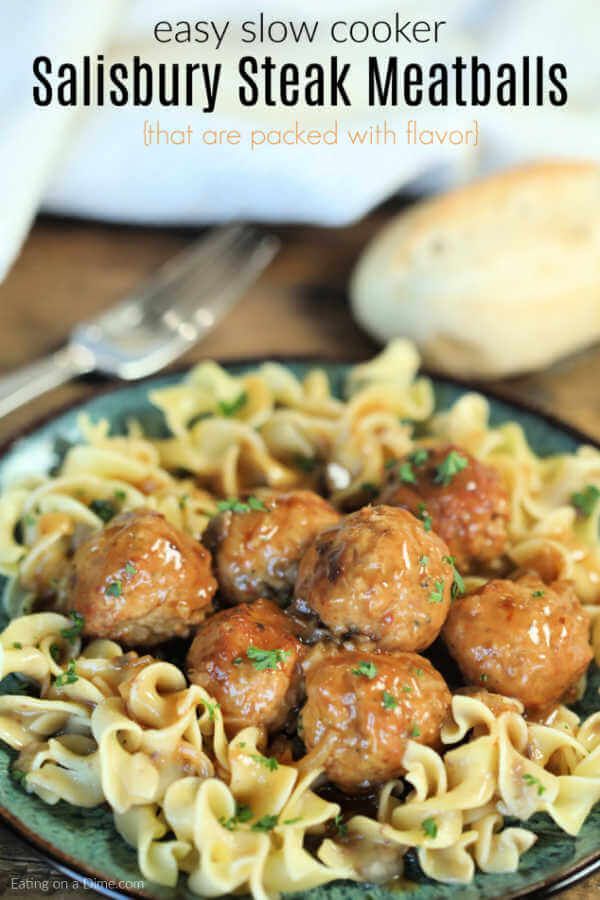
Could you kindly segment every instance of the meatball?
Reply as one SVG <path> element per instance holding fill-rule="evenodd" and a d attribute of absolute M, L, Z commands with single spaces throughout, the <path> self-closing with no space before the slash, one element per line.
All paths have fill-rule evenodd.
<path fill-rule="evenodd" d="M 419 450 L 393 467 L 379 498 L 380 503 L 407 508 L 416 516 L 429 517 L 433 529 L 447 544 L 459 570 L 465 574 L 488 568 L 500 559 L 506 546 L 509 511 L 508 497 L 498 472 L 493 468 L 478 461 L 461 448 L 449 445 L 428 451 Z"/>
<path fill-rule="evenodd" d="M 189 650 L 186 665 L 190 681 L 201 685 L 219 702 L 228 734 L 233 735 L 243 727 L 253 725 L 274 731 L 283 725 L 292 707 L 296 705 L 299 699 L 300 663 L 302 646 L 296 638 L 290 620 L 278 607 L 269 600 L 260 599 L 251 604 L 240 604 L 211 616 L 199 629 Z"/>
<path fill-rule="evenodd" d="M 210 554 L 203 546 L 169 524 L 161 514 L 145 509 L 139 509 L 116 517 L 107 526 L 84 541 L 75 551 L 67 598 L 67 609 L 78 612 L 84 619 L 83 635 L 98 638 L 108 638 L 127 645 L 150 646 L 175 636 L 186 637 L 191 627 L 201 621 L 210 607 L 217 585 L 211 573 Z"/>
<path fill-rule="evenodd" d="M 456 661 L 467 681 L 477 685 L 484 685 L 487 690 L 519 699 L 528 711 L 538 713 L 559 701 L 575 684 L 586 669 L 592 657 L 589 641 L 589 621 L 570 583 L 557 581 L 548 586 L 535 576 L 526 574 L 515 581 L 492 580 L 478 590 L 456 600 L 451 609 L 443 634 L 450 653 Z"/>
<path fill-rule="evenodd" d="M 321 532 L 309 547 L 301 561 L 295 588 L 295 607 L 302 613 L 314 613 L 338 637 L 349 634 L 359 634 L 376 641 L 382 649 L 421 650 L 430 645 L 436 638 L 445 620 L 449 607 L 455 570 L 448 560 L 448 548 L 441 539 L 406 510 L 384 506 L 363 508 L 347 516 L 339 523 Z"/>
<path fill-rule="evenodd" d="M 339 520 L 339 514 L 320 496 L 308 490 L 297 490 L 284 493 L 260 493 L 258 508 L 240 512 L 228 511 L 221 513 L 212 520 L 204 536 L 204 541 L 213 552 L 216 574 L 222 596 L 230 602 L 250 602 L 260 597 L 266 597 L 281 602 L 288 600 L 292 592 L 299 561 L 306 547 L 319 531 Z"/>
<path fill-rule="evenodd" d="M 365 791 L 371 786 L 402 775 L 405 770 L 402 763 L 408 739 L 431 746 L 438 746 L 441 726 L 450 706 L 451 695 L 442 677 L 427 660 L 414 653 L 367 653 L 342 651 L 309 671 L 306 682 L 307 700 L 301 714 L 302 735 L 308 751 L 322 749 L 324 758 L 318 760 L 325 768 L 328 778 L 346 792 Z"/>

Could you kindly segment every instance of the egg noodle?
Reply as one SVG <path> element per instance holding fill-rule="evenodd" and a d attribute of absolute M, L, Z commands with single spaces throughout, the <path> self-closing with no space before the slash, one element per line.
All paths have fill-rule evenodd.
<path fill-rule="evenodd" d="M 148 506 L 197 539 L 222 498 L 261 485 L 280 488 L 326 484 L 332 502 L 344 509 L 367 501 L 370 490 L 384 480 L 386 462 L 419 447 L 454 442 L 501 471 L 510 496 L 508 556 L 514 568 L 535 568 L 547 579 L 570 578 L 592 616 L 600 607 L 600 551 L 598 539 L 600 453 L 592 447 L 540 459 L 531 449 L 521 427 L 513 422 L 491 427 L 486 399 L 467 393 L 446 412 L 435 414 L 432 383 L 417 376 L 419 359 L 412 345 L 397 340 L 373 361 L 350 369 L 344 402 L 332 395 L 326 375 L 316 368 L 301 381 L 283 367 L 269 362 L 249 374 L 233 376 L 211 361 L 198 365 L 181 384 L 151 393 L 151 401 L 163 411 L 172 436 L 150 440 L 133 421 L 126 436 L 110 436 L 108 423 L 80 420 L 83 443 L 69 448 L 55 475 L 36 475 L 5 488 L 0 505 L 0 569 L 7 578 L 3 604 L 11 621 L 0 636 L 0 678 L 22 679 L 36 691 L 0 694 L 0 738 L 18 753 L 10 769 L 25 790 L 51 805 L 61 800 L 84 808 L 108 803 L 118 832 L 136 850 L 141 874 L 160 885 L 174 886 L 183 872 L 192 891 L 208 898 L 245 890 L 260 900 L 338 880 L 385 881 L 402 875 L 404 852 L 414 847 L 423 873 L 441 882 L 468 883 L 476 872 L 512 872 L 537 837 L 525 827 L 504 826 L 504 816 L 525 821 L 543 811 L 567 834 L 576 835 L 600 794 L 600 711 L 583 721 L 564 705 L 544 724 L 526 719 L 520 701 L 503 697 L 488 705 L 483 693 L 455 692 L 442 735 L 442 753 L 408 739 L 403 760 L 404 778 L 381 787 L 376 815 L 345 815 L 341 805 L 319 795 L 323 772 L 314 753 L 294 761 L 267 756 L 259 729 L 249 726 L 228 741 L 218 703 L 174 664 L 123 649 L 111 640 L 93 640 L 83 647 L 76 621 L 61 613 L 73 537 L 99 529 L 114 513 Z M 600 660 L 599 618 L 594 619 L 596 658 Z M 467 589 L 483 582 L 471 576 Z"/>

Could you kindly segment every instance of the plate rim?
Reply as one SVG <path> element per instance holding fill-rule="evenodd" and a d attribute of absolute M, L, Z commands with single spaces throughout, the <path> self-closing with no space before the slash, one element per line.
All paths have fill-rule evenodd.
<path fill-rule="evenodd" d="M 133 897 L 152 900 L 154 895 L 141 888 L 119 888 L 115 890 L 102 884 L 106 875 L 74 858 L 32 831 L 0 802 L 0 820 L 26 844 L 34 849 L 54 868 L 84 885 L 87 878 L 96 883 L 86 886 L 104 896 L 121 900 Z M 0 443 L 0 461 L 21 441 L 56 419 L 99 398 L 111 395 L 165 376 L 182 376 L 193 368 L 194 364 L 177 366 L 133 381 L 111 383 L 94 388 L 88 397 L 71 399 L 46 413 L 41 413 L 9 434 Z M 600 440 L 530 400 L 508 398 L 496 389 L 486 387 L 485 383 L 446 375 L 425 367 L 419 369 L 419 374 L 433 380 L 468 391 L 476 391 L 498 402 L 539 418 L 552 427 L 563 432 L 580 444 L 586 444 L 600 450 Z M 548 879 L 539 880 L 526 887 L 504 895 L 503 900 L 520 900 L 524 898 L 545 898 L 556 895 L 582 881 L 600 869 L 600 847 L 575 863 L 560 870 Z M 256 365 L 268 360 L 287 365 L 304 364 L 353 366 L 365 360 L 302 354 L 298 355 L 264 355 L 216 360 L 223 368 Z M 80 380 L 94 383 L 96 376 Z"/>

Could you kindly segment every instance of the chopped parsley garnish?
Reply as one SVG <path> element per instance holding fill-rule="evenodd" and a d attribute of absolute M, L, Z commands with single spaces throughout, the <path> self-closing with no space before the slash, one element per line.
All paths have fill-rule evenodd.
<path fill-rule="evenodd" d="M 540 598 L 544 596 L 545 596 L 545 591 L 541 589 L 537 589 L 539 590 L 534 591 L 531 596 L 534 598 Z"/>
<path fill-rule="evenodd" d="M 228 498 L 227 500 L 219 501 L 217 505 L 218 512 L 224 512 L 228 511 L 235 512 L 248 512 L 250 508 L 247 504 L 235 498 Z"/>
<path fill-rule="evenodd" d="M 243 658 L 239 656 L 233 659 L 233 664 L 237 666 L 242 664 L 243 662 Z"/>
<path fill-rule="evenodd" d="M 413 723 L 410 733 L 409 733 L 411 738 L 415 738 L 420 737 L 421 734 L 419 726 L 415 723 Z"/>
<path fill-rule="evenodd" d="M 435 580 L 435 589 L 431 591 L 428 598 L 430 603 L 442 603 L 444 598 L 444 580 Z"/>
<path fill-rule="evenodd" d="M 52 644 L 50 647 L 50 654 L 54 662 L 58 662 L 60 658 L 60 649 L 58 645 Z"/>
<path fill-rule="evenodd" d="M 480 680 L 483 682 L 487 682 L 489 679 L 489 678 L 488 674 L 484 673 L 480 676 Z"/>
<path fill-rule="evenodd" d="M 84 627 L 85 621 L 83 616 L 79 612 L 72 610 L 69 615 L 73 622 L 72 627 L 61 629 L 60 635 L 70 642 L 73 643 L 81 633 Z"/>
<path fill-rule="evenodd" d="M 533 787 L 533 786 L 537 787 L 537 795 L 542 796 L 546 790 L 544 786 L 538 778 L 529 773 L 524 773 L 522 777 L 524 782 L 529 786 Z"/>
<path fill-rule="evenodd" d="M 121 501 L 121 502 L 126 500 L 127 495 L 125 490 L 121 489 L 118 489 L 114 491 L 114 496 L 116 500 Z"/>
<path fill-rule="evenodd" d="M 580 492 L 576 492 L 571 495 L 571 503 L 581 515 L 590 516 L 593 512 L 597 502 L 600 497 L 600 489 L 595 485 L 589 484 Z"/>
<path fill-rule="evenodd" d="M 410 693 L 412 692 L 412 688 L 410 685 L 406 684 L 405 683 L 402 687 L 402 691 L 405 693 Z"/>
<path fill-rule="evenodd" d="M 14 650 L 15 649 L 22 649 L 22 645 L 23 646 L 21 642 L 13 642 L 12 646 Z"/>
<path fill-rule="evenodd" d="M 412 464 L 418 467 L 423 465 L 426 463 L 429 456 L 429 452 L 425 448 L 421 448 L 416 450 L 410 455 L 409 459 Z"/>
<path fill-rule="evenodd" d="M 22 522 L 27 526 L 33 527 L 36 523 L 37 520 L 35 515 L 31 514 L 32 513 L 28 513 L 23 516 Z"/>
<path fill-rule="evenodd" d="M 236 811 L 235 815 L 228 818 L 222 817 L 219 820 L 220 824 L 228 830 L 233 831 L 236 829 L 238 824 L 247 822 L 251 819 L 253 814 L 251 808 L 245 804 L 240 804 L 236 807 Z"/>
<path fill-rule="evenodd" d="M 254 496 L 250 496 L 247 500 L 247 503 L 250 509 L 254 511 L 268 511 L 268 510 L 264 503 L 258 498 Z"/>
<path fill-rule="evenodd" d="M 236 815 L 237 821 L 243 823 L 249 821 L 252 817 L 252 810 L 248 805 L 244 804 L 238 804 L 236 811 Z"/>
<path fill-rule="evenodd" d="M 122 582 L 117 579 L 109 584 L 106 589 L 105 592 L 106 595 L 116 597 L 120 597 L 122 593 Z"/>
<path fill-rule="evenodd" d="M 443 561 L 447 562 L 452 567 L 453 573 L 453 582 L 451 590 L 452 599 L 465 593 L 465 586 L 463 578 L 457 570 L 454 556 L 443 556 Z"/>
<path fill-rule="evenodd" d="M 247 657 L 251 660 L 255 670 L 260 671 L 276 669 L 278 665 L 286 660 L 290 656 L 291 651 L 279 649 L 265 650 L 250 645 L 246 653 Z"/>
<path fill-rule="evenodd" d="M 205 707 L 207 711 L 211 722 L 215 720 L 216 712 L 219 708 L 219 704 L 216 702 L 206 702 Z"/>
<path fill-rule="evenodd" d="M 247 392 L 243 392 L 238 395 L 238 397 L 231 401 L 219 401 L 218 406 L 219 412 L 226 417 L 232 417 L 242 409 L 246 405 L 248 398 Z"/>
<path fill-rule="evenodd" d="M 373 679 L 377 673 L 377 669 L 375 665 L 372 661 L 366 661 L 362 660 L 364 661 L 360 661 L 357 667 L 352 669 L 352 674 L 363 676 L 369 679 Z"/>
<path fill-rule="evenodd" d="M 79 677 L 76 673 L 75 664 L 75 660 L 71 659 L 68 664 L 66 672 L 64 672 L 55 679 L 55 686 L 60 687 L 69 684 L 75 683 Z"/>
<path fill-rule="evenodd" d="M 22 784 L 26 778 L 28 773 L 18 768 L 14 767 L 11 770 L 12 777 L 17 783 Z"/>
<path fill-rule="evenodd" d="M 302 821 L 302 817 L 296 817 L 294 818 L 288 819 L 283 821 L 284 826 L 285 825 L 292 825 L 296 824 L 301 821 Z"/>
<path fill-rule="evenodd" d="M 394 458 L 393 458 L 386 460 L 384 467 L 387 470 L 389 470 L 396 466 L 398 460 Z"/>
<path fill-rule="evenodd" d="M 188 494 L 183 494 L 179 499 L 178 501 L 178 505 L 180 510 L 184 510 L 186 507 L 187 503 L 189 499 L 189 495 Z"/>
<path fill-rule="evenodd" d="M 432 520 L 430 516 L 424 503 L 419 503 L 418 508 L 418 517 L 423 523 L 424 530 L 427 532 L 431 531 L 432 527 Z"/>
<path fill-rule="evenodd" d="M 278 760 L 274 757 L 266 757 L 260 754 L 252 754 L 251 759 L 258 763 L 270 771 L 276 771 L 279 767 Z"/>
<path fill-rule="evenodd" d="M 246 501 L 242 501 L 236 498 L 230 498 L 218 502 L 217 506 L 218 512 L 224 512 L 229 511 L 237 513 L 246 513 L 252 511 L 269 511 L 264 503 L 258 498 L 254 496 L 249 496 Z"/>
<path fill-rule="evenodd" d="M 387 691 L 383 691 L 382 704 L 385 709 L 392 710 L 396 709 L 398 705 L 398 701 L 392 694 Z"/>
<path fill-rule="evenodd" d="M 128 561 L 125 566 L 125 573 L 128 575 L 135 575 L 138 571 L 135 565 L 129 561 Z"/>
<path fill-rule="evenodd" d="M 348 826 L 344 821 L 341 814 L 337 814 L 334 819 L 334 824 L 336 828 L 338 834 L 342 837 L 346 837 L 348 834 Z"/>
<path fill-rule="evenodd" d="M 111 501 L 103 499 L 95 499 L 90 504 L 90 510 L 98 516 L 104 523 L 108 523 L 115 515 L 117 511 L 114 505 Z"/>
<path fill-rule="evenodd" d="M 416 677 L 421 678 L 424 674 L 424 670 L 421 668 L 419 667 L 415 669 L 415 673 Z"/>
<path fill-rule="evenodd" d="M 436 468 L 436 472 L 434 478 L 435 483 L 444 486 L 448 486 L 456 474 L 468 467 L 468 459 L 455 450 L 451 450 L 440 464 Z"/>
<path fill-rule="evenodd" d="M 294 462 L 295 466 L 301 470 L 306 473 L 312 473 L 315 469 L 317 465 L 317 461 L 315 457 L 308 457 L 297 454 L 294 458 Z"/>
<path fill-rule="evenodd" d="M 267 815 L 269 814 L 263 816 L 252 825 L 251 830 L 255 832 L 268 832 L 274 829 L 278 822 L 278 815 Z"/>
<path fill-rule="evenodd" d="M 438 827 L 433 817 L 428 817 L 421 822 L 421 827 L 425 835 L 433 839 L 437 838 Z"/>
<path fill-rule="evenodd" d="M 429 557 L 426 555 L 422 555 L 419 559 L 419 564 L 420 568 L 426 569 L 429 563 Z"/>
<path fill-rule="evenodd" d="M 410 462 L 403 462 L 398 468 L 398 476 L 400 480 L 405 483 L 414 484 L 416 483 L 416 477 Z"/>

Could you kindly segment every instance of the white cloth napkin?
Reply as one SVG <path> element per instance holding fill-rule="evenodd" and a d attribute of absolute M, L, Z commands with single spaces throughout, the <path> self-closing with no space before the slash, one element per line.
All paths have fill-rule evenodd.
<path fill-rule="evenodd" d="M 338 224 L 353 220 L 393 192 L 419 178 L 419 186 L 467 180 L 480 171 L 518 160 L 548 155 L 570 155 L 600 158 L 600 134 L 597 90 L 600 62 L 595 43 L 600 23 L 598 0 L 579 0 L 575 5 L 556 0 L 407 0 L 401 5 L 390 0 L 332 0 L 299 5 L 293 0 L 264 0 L 253 9 L 245 0 L 199 3 L 189 0 L 43 0 L 28 0 L 26 19 L 20 3 L 2 5 L 4 80 L 0 86 L 0 186 L 3 201 L 0 219 L 0 278 L 5 276 L 38 209 L 131 223 L 196 224 L 234 218 Z M 235 95 L 237 59 L 246 52 L 297 61 L 319 61 L 337 52 L 324 38 L 303 48 L 241 45 L 237 39 L 240 22 L 260 13 L 275 19 L 320 18 L 323 38 L 335 18 L 362 19 L 391 18 L 398 8 L 402 19 L 447 19 L 438 46 L 370 45 L 345 46 L 337 51 L 342 60 L 353 62 L 354 85 L 364 82 L 364 61 L 370 53 L 400 55 L 403 61 L 440 61 L 474 53 L 489 61 L 518 60 L 522 54 L 545 54 L 548 60 L 565 60 L 569 68 L 569 105 L 565 108 L 464 110 L 387 110 L 385 119 L 399 130 L 413 117 L 425 127 L 466 127 L 475 116 L 480 120 L 481 147 L 354 146 L 342 140 L 337 147 L 269 147 L 251 152 L 246 146 L 214 148 L 199 143 L 180 147 L 143 147 L 143 121 L 159 119 L 162 127 L 236 128 L 247 134 L 252 127 L 276 128 L 299 121 L 322 128 L 337 118 L 341 129 L 382 121 L 382 115 L 367 108 L 356 88 L 350 110 L 241 109 Z M 63 109 L 57 106 L 38 108 L 32 103 L 32 59 L 40 53 L 64 62 L 103 51 L 108 62 L 130 58 L 136 52 L 149 61 L 221 61 L 224 71 L 218 111 L 210 117 L 197 109 L 117 108 Z M 187 47 L 156 44 L 152 32 L 157 20 L 232 19 L 231 36 L 218 53 L 198 44 Z"/>

